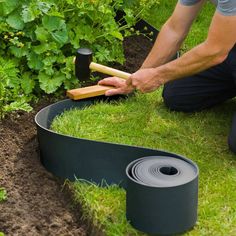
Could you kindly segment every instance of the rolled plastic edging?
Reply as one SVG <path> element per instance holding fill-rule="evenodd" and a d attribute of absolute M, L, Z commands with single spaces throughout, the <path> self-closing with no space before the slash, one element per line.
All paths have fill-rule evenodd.
<path fill-rule="evenodd" d="M 50 125 L 55 117 L 65 111 L 73 108 L 82 109 L 95 103 L 101 97 L 79 101 L 64 100 L 46 107 L 37 113 L 35 120 L 37 128 L 41 162 L 48 171 L 61 178 L 73 180 L 78 179 L 82 179 L 93 182 L 99 185 L 107 184 L 105 185 L 117 184 L 126 189 L 127 193 L 127 218 L 131 225 L 137 229 L 146 233 L 164 235 L 184 232 L 194 226 L 197 218 L 198 178 L 198 168 L 196 164 L 190 160 L 186 158 L 176 154 L 160 150 L 121 144 L 111 143 L 73 137 L 56 133 L 50 130 Z M 162 186 L 155 183 L 156 179 L 153 178 L 150 185 L 150 179 L 145 179 L 140 182 L 139 178 L 143 178 L 142 168 L 138 169 L 140 162 L 144 159 L 138 159 L 145 157 L 152 162 L 153 156 L 157 157 L 159 165 L 163 165 L 154 168 L 151 177 L 166 177 L 168 181 L 164 181 Z M 186 181 L 182 181 L 186 178 L 178 179 L 184 174 L 189 173 L 188 166 L 193 167 L 192 176 Z M 179 166 L 179 163 L 185 163 L 187 167 Z M 178 163 L 169 162 L 174 159 Z"/>
<path fill-rule="evenodd" d="M 76 178 L 85 179 L 100 184 L 105 180 L 108 185 L 113 184 L 120 184 L 125 187 L 125 183 L 126 175 L 125 170 L 128 164 L 134 160 L 146 156 L 169 156 L 176 157 L 180 159 L 186 159 L 179 155 L 161 150 L 147 148 L 99 141 L 73 137 L 56 133 L 49 128 L 54 118 L 66 110 L 75 108 L 82 109 L 93 104 L 95 102 L 104 98 L 99 98 L 88 99 L 79 101 L 75 101 L 68 99 L 55 103 L 44 108 L 36 114 L 35 119 L 39 144 L 40 156 L 41 162 L 48 171 L 63 179 L 75 180 Z"/>
<path fill-rule="evenodd" d="M 127 180 L 126 199 L 126 215 L 127 219 L 133 227 L 143 232 L 154 235 L 171 235 L 184 232 L 190 229 L 195 225 L 197 218 L 198 192 L 198 168 L 195 163 L 187 159 L 180 159 L 175 157 L 165 156 L 151 156 L 135 160 L 128 165 L 126 169 Z"/>

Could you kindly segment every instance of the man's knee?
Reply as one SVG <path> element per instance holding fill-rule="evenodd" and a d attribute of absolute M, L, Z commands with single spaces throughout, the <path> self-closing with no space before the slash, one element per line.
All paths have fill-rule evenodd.
<path fill-rule="evenodd" d="M 163 90 L 162 96 L 165 104 L 170 110 L 178 110 L 177 107 L 175 96 L 171 91 L 172 90 L 166 87 Z"/>
<path fill-rule="evenodd" d="M 236 153 L 236 114 L 235 112 L 233 119 L 231 128 L 230 133 L 228 139 L 229 148 L 232 152 Z"/>
<path fill-rule="evenodd" d="M 164 88 L 163 91 L 162 96 L 165 104 L 169 109 L 173 111 L 192 112 L 196 110 L 195 105 L 193 100 L 189 99 L 185 96 L 182 93 L 181 95 L 179 90 L 174 87 L 167 84 Z"/>

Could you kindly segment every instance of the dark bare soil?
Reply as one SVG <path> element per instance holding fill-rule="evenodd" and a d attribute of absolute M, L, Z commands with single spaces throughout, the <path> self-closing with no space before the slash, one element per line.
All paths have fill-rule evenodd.
<path fill-rule="evenodd" d="M 14 236 L 31 236 L 70 235 L 80 236 L 87 235 L 92 235 L 85 223 L 80 218 L 81 214 L 77 208 L 72 208 L 70 195 L 63 190 L 63 183 L 46 171 L 40 162 L 39 158 L 38 145 L 34 121 L 34 117 L 37 111 L 51 102 L 47 101 L 35 106 L 34 112 L 28 113 L 18 113 L 17 117 L 9 117 L 0 122 L 0 187 L 4 187 L 7 191 L 8 198 L 5 202 L 0 203 L 0 230 L 7 235 Z M 126 40 L 124 43 L 126 59 L 126 64 L 119 69 L 132 73 L 137 70 L 141 65 L 152 45 L 150 41 L 143 37 L 136 37 Z"/>
<path fill-rule="evenodd" d="M 86 235 L 86 226 L 80 221 L 79 212 L 75 212 L 72 207 L 69 196 L 62 190 L 62 183 L 44 169 L 39 160 L 38 147 L 34 122 L 34 118 L 35 112 L 28 114 L 22 114 L 17 118 L 6 119 L 0 123 L 0 186 L 2 186 L 7 190 L 8 200 L 0 204 L 0 230 L 7 235 L 25 235 L 29 236 L 44 235 Z"/>

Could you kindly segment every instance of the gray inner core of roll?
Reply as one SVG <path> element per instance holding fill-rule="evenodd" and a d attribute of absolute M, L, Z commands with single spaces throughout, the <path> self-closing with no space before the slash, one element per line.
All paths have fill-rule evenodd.
<path fill-rule="evenodd" d="M 148 157 L 139 159 L 131 166 L 131 170 L 129 172 L 132 178 L 137 182 L 148 186 L 161 187 L 168 187 L 181 185 L 190 181 L 196 176 L 196 171 L 195 167 L 188 162 L 177 158 L 171 157 L 155 156 L 157 157 Z"/>
<path fill-rule="evenodd" d="M 176 167 L 170 166 L 165 166 L 161 167 L 157 170 L 161 171 L 159 172 L 165 175 L 177 175 L 179 173 L 178 169 L 174 168 Z"/>

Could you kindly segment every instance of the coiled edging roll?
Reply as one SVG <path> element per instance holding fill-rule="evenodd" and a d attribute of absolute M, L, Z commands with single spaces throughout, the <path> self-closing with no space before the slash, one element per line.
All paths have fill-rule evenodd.
<path fill-rule="evenodd" d="M 151 156 L 138 159 L 130 163 L 127 167 L 126 171 L 127 179 L 126 216 L 131 225 L 137 229 L 146 233 L 162 235 L 170 235 L 185 232 L 195 225 L 197 218 L 198 190 L 198 168 L 196 164 L 189 160 L 184 158 L 183 159 L 171 157 L 155 156 Z"/>

